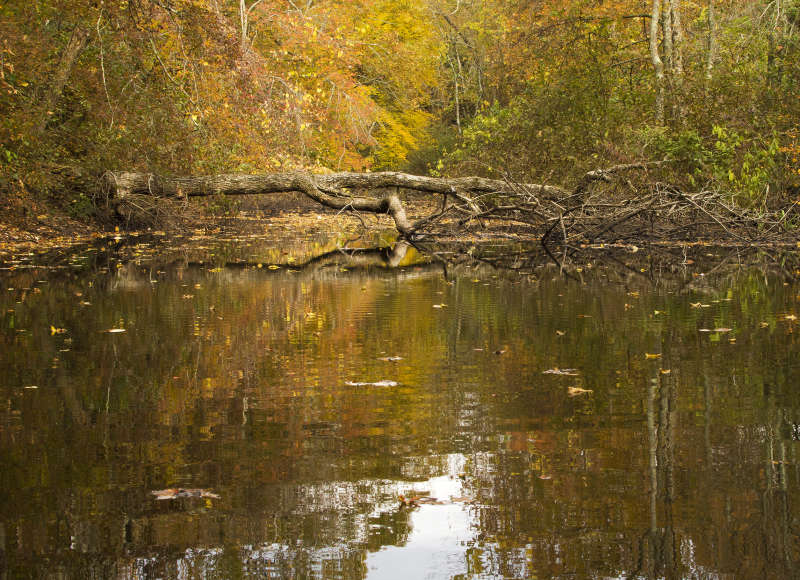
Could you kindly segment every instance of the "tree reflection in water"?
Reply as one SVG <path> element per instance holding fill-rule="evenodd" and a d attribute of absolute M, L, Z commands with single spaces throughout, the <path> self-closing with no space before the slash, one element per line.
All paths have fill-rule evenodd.
<path fill-rule="evenodd" d="M 797 562 L 797 446 L 800 405 L 797 330 L 791 315 L 798 308 L 794 257 L 755 256 L 753 268 L 699 246 L 677 259 L 670 249 L 599 248 L 596 255 L 573 255 L 568 277 L 531 251 L 456 247 L 431 253 L 419 245 L 350 250 L 318 245 L 307 251 L 287 245 L 265 248 L 181 244 L 155 258 L 138 245 L 113 251 L 84 249 L 65 266 L 46 270 L 22 259 L 1 274 L 0 372 L 4 405 L 0 411 L 0 569 L 8 576 L 385 578 L 400 574 L 464 577 L 790 577 Z M 208 489 L 222 498 L 187 497 L 158 501 L 149 492 L 172 487 Z M 444 502 L 401 509 L 397 496 L 426 492 Z"/>

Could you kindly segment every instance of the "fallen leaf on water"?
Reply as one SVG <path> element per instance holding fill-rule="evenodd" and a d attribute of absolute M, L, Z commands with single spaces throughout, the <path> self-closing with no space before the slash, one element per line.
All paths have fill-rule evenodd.
<path fill-rule="evenodd" d="M 362 382 L 346 381 L 344 385 L 351 386 L 366 386 L 389 387 L 394 387 L 400 385 L 396 381 L 386 380 L 382 380 L 375 382 Z"/>
<path fill-rule="evenodd" d="M 762 328 L 766 328 L 769 327 L 769 323 L 767 322 L 760 322 L 759 326 Z"/>
<path fill-rule="evenodd" d="M 440 309 L 447 306 L 443 303 L 441 304 L 434 304 L 433 307 L 434 308 Z"/>
<path fill-rule="evenodd" d="M 732 329 L 731 328 L 721 327 L 720 328 L 716 328 L 715 327 L 714 332 L 721 333 L 726 333 L 732 331 Z"/>
<path fill-rule="evenodd" d="M 418 507 L 422 504 L 430 504 L 441 505 L 444 503 L 433 497 L 416 495 L 411 497 L 407 497 L 401 494 L 398 498 L 400 502 L 400 507 Z"/>
<path fill-rule="evenodd" d="M 569 376 L 578 376 L 577 369 L 567 368 L 563 369 L 557 368 L 550 369 L 543 371 L 543 374 L 549 374 Z"/>
<path fill-rule="evenodd" d="M 788 314 L 783 317 L 783 319 L 789 321 L 795 321 L 797 320 L 797 316 L 792 314 Z"/>
<path fill-rule="evenodd" d="M 661 358 L 662 354 L 660 353 L 645 353 L 645 359 L 657 359 Z"/>
<path fill-rule="evenodd" d="M 462 497 L 451 497 L 451 502 L 454 503 L 465 503 L 470 504 L 475 503 L 475 500 L 476 499 L 464 496 Z"/>
<path fill-rule="evenodd" d="M 404 357 L 396 356 L 388 356 L 384 357 L 379 357 L 378 361 L 379 360 L 389 362 L 396 362 L 404 359 L 402 358 Z"/>
<path fill-rule="evenodd" d="M 51 325 L 50 328 L 51 335 L 62 334 L 67 332 L 66 329 L 62 328 L 58 328 Z"/>
<path fill-rule="evenodd" d="M 568 396 L 573 397 L 585 394 L 592 393 L 593 390 L 574 386 L 572 387 L 568 387 L 567 392 Z"/>
<path fill-rule="evenodd" d="M 421 504 L 433 504 L 440 505 L 444 502 L 439 501 L 437 498 L 428 496 L 418 496 L 420 497 L 411 498 Z"/>
<path fill-rule="evenodd" d="M 122 333 L 126 332 L 126 329 L 122 328 L 113 328 L 106 331 L 108 333 Z"/>
<path fill-rule="evenodd" d="M 557 336 L 563 336 L 567 333 L 564 331 L 558 330 L 554 331 L 556 332 Z"/>
<path fill-rule="evenodd" d="M 660 369 L 660 373 L 666 375 L 671 373 L 671 369 Z"/>
<path fill-rule="evenodd" d="M 219 499 L 221 496 L 204 489 L 171 488 L 167 489 L 151 491 L 151 494 L 154 495 L 156 500 L 168 500 L 180 498 L 189 498 L 193 497 L 200 498 Z"/>

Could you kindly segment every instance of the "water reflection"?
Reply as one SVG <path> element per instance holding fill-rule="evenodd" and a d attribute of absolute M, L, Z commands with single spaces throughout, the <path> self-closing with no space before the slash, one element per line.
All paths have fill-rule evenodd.
<path fill-rule="evenodd" d="M 81 248 L 54 269 L 40 268 L 41 256 L 14 257 L 0 271 L 0 393 L 0 570 L 5 576 L 386 578 L 399 577 L 509 578 L 546 577 L 791 577 L 797 561 L 797 444 L 800 421 L 796 263 L 793 256 L 747 266 L 701 247 L 659 263 L 657 253 L 620 248 L 571 264 L 571 279 L 528 251 L 508 253 L 464 247 L 428 254 L 423 247 L 341 250 L 336 241 L 310 240 L 301 246 L 198 240 L 168 246 L 154 240 L 110 240 L 98 248 Z M 221 496 L 157 500 L 150 492 L 167 488 L 200 488 Z M 400 495 L 435 496 L 440 502 L 401 507 Z"/>

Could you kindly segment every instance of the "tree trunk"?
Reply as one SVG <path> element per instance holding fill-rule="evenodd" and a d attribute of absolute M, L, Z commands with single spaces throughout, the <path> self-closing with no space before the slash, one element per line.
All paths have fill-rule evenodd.
<path fill-rule="evenodd" d="M 707 11 L 707 25 L 708 29 L 707 44 L 707 50 L 705 68 L 706 92 L 710 91 L 710 83 L 712 79 L 714 64 L 716 56 L 716 25 L 714 11 L 714 5 L 713 0 L 708 0 Z"/>
<path fill-rule="evenodd" d="M 133 194 L 183 198 L 197 196 L 263 194 L 286 192 L 300 192 L 326 207 L 338 210 L 357 211 L 391 215 L 400 234 L 411 235 L 422 225 L 430 221 L 430 217 L 413 222 L 408 218 L 402 202 L 395 192 L 378 197 L 355 196 L 348 190 L 375 191 L 394 191 L 399 188 L 450 196 L 475 213 L 479 211 L 470 195 L 492 193 L 517 195 L 521 186 L 532 196 L 567 197 L 572 193 L 558 187 L 546 185 L 515 185 L 504 181 L 475 177 L 451 178 L 437 178 L 411 175 L 397 172 L 312 174 L 299 172 L 258 175 L 225 174 L 212 176 L 167 178 L 145 173 L 107 172 L 103 179 L 104 189 L 109 198 L 123 199 L 127 195 Z"/>
<path fill-rule="evenodd" d="M 672 45 L 673 52 L 672 63 L 672 68 L 673 102 L 679 125 L 684 128 L 686 122 L 687 109 L 686 106 L 686 96 L 684 93 L 684 71 L 683 56 L 684 34 L 680 11 L 680 0 L 671 0 L 672 34 L 673 38 Z"/>
<path fill-rule="evenodd" d="M 673 49 L 673 32 L 672 9 L 672 0 L 662 0 L 662 31 L 663 57 L 665 72 L 668 82 L 670 82 L 672 75 L 674 54 Z"/>
<path fill-rule="evenodd" d="M 649 41 L 651 61 L 655 72 L 655 87 L 656 91 L 655 118 L 657 124 L 663 125 L 664 121 L 664 102 L 665 98 L 664 79 L 664 65 L 659 52 L 659 26 L 661 14 L 661 0 L 652 0 L 652 9 L 650 23 L 650 36 Z"/>
<path fill-rule="evenodd" d="M 69 40 L 61 55 L 57 68 L 53 71 L 52 80 L 46 88 L 39 104 L 35 130 L 38 135 L 44 133 L 48 121 L 61 96 L 70 76 L 73 65 L 85 46 L 89 37 L 89 31 L 77 24 L 73 29 Z"/>

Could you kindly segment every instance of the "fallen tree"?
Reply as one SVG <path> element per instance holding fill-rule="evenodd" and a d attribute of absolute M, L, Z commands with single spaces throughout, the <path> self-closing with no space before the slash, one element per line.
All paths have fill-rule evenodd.
<path fill-rule="evenodd" d="M 619 241 L 664 240 L 673 241 L 707 239 L 748 243 L 794 239 L 798 226 L 797 200 L 771 210 L 737 205 L 730 194 L 712 190 L 688 193 L 670 184 L 649 179 L 649 171 L 666 163 L 662 161 L 621 165 L 587 172 L 572 189 L 542 184 L 526 184 L 478 177 L 436 178 L 394 172 L 313 174 L 301 172 L 254 175 L 227 174 L 201 177 L 162 177 L 149 173 L 107 172 L 103 178 L 103 190 L 107 200 L 118 208 L 145 198 L 178 201 L 200 196 L 268 194 L 286 192 L 300 192 L 321 205 L 336 210 L 390 215 L 400 235 L 410 238 L 417 234 L 442 232 L 451 235 L 459 228 L 491 227 L 496 234 L 510 233 L 539 238 L 545 248 L 558 245 L 565 254 L 573 245 Z M 441 204 L 430 214 L 412 221 L 400 196 L 401 189 L 441 196 Z M 644 177 L 635 184 L 625 176 L 632 172 Z M 595 184 L 611 184 L 610 188 L 597 188 Z"/>
<path fill-rule="evenodd" d="M 246 195 L 288 192 L 300 192 L 326 207 L 338 210 L 387 214 L 392 217 L 399 232 L 403 235 L 411 235 L 448 210 L 448 197 L 471 213 L 481 213 L 481 207 L 474 198 L 483 194 L 514 194 L 516 189 L 506 181 L 476 177 L 454 178 L 439 178 L 419 176 L 396 172 L 354 173 L 347 172 L 318 175 L 302 172 L 255 175 L 227 174 L 209 176 L 168 178 L 145 173 L 119 172 L 107 172 L 103 178 L 103 189 L 109 199 L 122 200 L 133 195 L 146 195 L 170 198 L 182 198 L 217 195 Z M 405 207 L 397 193 L 397 188 L 444 195 L 444 204 L 437 216 L 431 216 L 415 221 L 409 220 Z M 528 185 L 527 188 L 540 194 L 560 197 L 569 194 L 564 189 L 547 185 Z M 352 190 L 364 192 L 385 192 L 380 197 L 353 195 Z"/>

